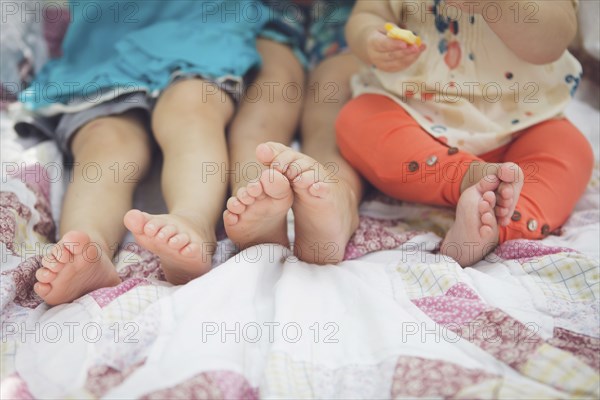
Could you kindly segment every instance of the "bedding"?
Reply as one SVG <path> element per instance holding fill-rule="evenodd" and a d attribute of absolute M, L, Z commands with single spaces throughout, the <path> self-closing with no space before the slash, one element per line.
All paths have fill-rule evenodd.
<path fill-rule="evenodd" d="M 310 398 L 492 397 L 497 398 L 570 397 L 597 398 L 600 394 L 600 253 L 600 185 L 598 164 L 583 199 L 562 229 L 540 242 L 518 240 L 505 243 L 474 267 L 465 269 L 436 253 L 440 238 L 453 222 L 450 210 L 394 201 L 381 195 L 373 195 L 362 204 L 360 225 L 346 251 L 346 261 L 337 266 L 314 266 L 298 261 L 283 247 L 272 245 L 255 246 L 235 255 L 232 243 L 222 239 L 212 272 L 177 288 L 165 283 L 158 258 L 126 239 L 115 260 L 124 283 L 92 292 L 70 304 L 49 308 L 32 291 L 35 271 L 54 238 L 66 176 L 62 168 L 60 154 L 54 142 L 27 143 L 17 139 L 11 127 L 10 116 L 2 110 L 2 190 L 0 194 L 1 282 L 1 398 Z M 573 120 L 590 138 L 598 156 L 598 111 L 579 101 L 568 110 Z M 151 196 L 138 197 L 144 207 Z"/>
<path fill-rule="evenodd" d="M 587 190 L 565 226 L 540 242 L 518 240 L 505 243 L 472 268 L 462 269 L 455 262 L 436 253 L 441 238 L 454 219 L 450 210 L 400 202 L 375 194 L 362 204 L 360 225 L 346 250 L 346 261 L 337 266 L 313 266 L 299 261 L 278 245 L 260 245 L 236 254 L 231 242 L 221 239 L 212 271 L 182 287 L 174 287 L 165 282 L 158 258 L 126 238 L 115 260 L 122 282 L 118 287 L 99 289 L 69 304 L 49 308 L 33 292 L 34 275 L 42 257 L 55 239 L 67 175 L 58 149 L 54 142 L 17 139 L 4 103 L 0 109 L 1 186 L 0 195 L 0 398 L 135 398 L 152 399 L 175 398 L 466 398 L 598 398 L 600 394 L 600 178 L 598 162 Z M 3 24 L 1 82 L 25 82 L 46 54 L 40 47 L 41 29 L 51 56 L 57 56 L 69 13 L 48 16 L 54 9 L 47 6 L 42 25 Z M 598 161 L 598 88 L 585 81 L 566 114 L 591 140 Z M 153 212 L 161 212 L 157 164 L 150 180 L 140 187 L 135 206 Z M 27 40 L 10 42 L 4 28 L 16 35 Z M 18 56 L 4 57 L 12 50 Z"/>

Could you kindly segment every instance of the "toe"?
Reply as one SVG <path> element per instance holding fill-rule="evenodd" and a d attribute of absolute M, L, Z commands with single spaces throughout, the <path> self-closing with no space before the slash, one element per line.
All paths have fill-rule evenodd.
<path fill-rule="evenodd" d="M 291 191 L 291 187 L 288 179 L 283 175 L 277 171 L 271 169 L 263 171 L 260 180 L 260 182 L 263 187 L 264 192 L 270 197 L 277 199 L 282 199 L 290 195 Z"/>
<path fill-rule="evenodd" d="M 52 288 L 50 284 L 46 283 L 36 282 L 34 285 L 34 290 L 36 294 L 43 298 L 44 297 L 50 293 L 51 289 Z"/>
<path fill-rule="evenodd" d="M 504 200 L 508 200 L 512 199 L 514 192 L 512 185 L 508 184 L 502 184 L 504 185 L 500 185 L 499 191 L 500 195 Z"/>
<path fill-rule="evenodd" d="M 65 234 L 62 238 L 58 244 L 63 246 L 63 255 L 65 251 L 68 257 L 72 260 L 72 255 L 82 254 L 83 250 L 87 248 L 91 242 L 89 235 L 83 232 L 77 231 L 70 231 Z M 69 262 L 64 260 L 57 257 L 60 262 Z"/>
<path fill-rule="evenodd" d="M 496 176 L 492 175 L 488 175 L 488 176 L 483 177 L 476 185 L 477 190 L 482 194 L 488 191 L 494 191 L 498 188 L 500 181 Z"/>
<path fill-rule="evenodd" d="M 504 217 L 508 216 L 509 211 L 508 208 L 500 206 L 499 206 L 495 209 L 497 217 Z"/>
<path fill-rule="evenodd" d="M 308 191 L 312 195 L 316 197 L 323 198 L 330 194 L 331 190 L 331 185 L 327 183 L 320 182 L 316 182 L 310 186 Z"/>
<path fill-rule="evenodd" d="M 257 182 L 253 182 L 249 183 L 247 187 L 246 186 L 247 193 L 251 196 L 255 198 L 259 196 L 263 193 L 263 189 L 261 184 L 258 180 Z"/>
<path fill-rule="evenodd" d="M 173 226 L 175 225 L 166 225 L 160 229 L 156 235 L 156 238 L 161 242 L 166 243 L 178 232 L 177 227 Z"/>
<path fill-rule="evenodd" d="M 523 183 L 523 173 L 521 168 L 517 164 L 510 162 L 506 162 L 501 165 L 498 171 L 498 177 L 504 182 L 517 183 Z"/>
<path fill-rule="evenodd" d="M 125 214 L 123 221 L 128 230 L 135 234 L 142 234 L 144 231 L 144 226 L 147 220 L 145 215 L 141 211 L 136 209 L 132 209 Z"/>
<path fill-rule="evenodd" d="M 484 225 L 479 228 L 480 237 L 481 236 L 482 238 L 486 238 L 492 235 L 493 234 L 493 230 L 490 226 L 486 225 Z"/>
<path fill-rule="evenodd" d="M 489 212 L 493 209 L 489 206 L 491 205 L 486 201 L 482 199 L 478 204 L 478 212 L 482 215 L 485 213 Z"/>
<path fill-rule="evenodd" d="M 246 206 L 237 199 L 237 197 L 230 197 L 227 202 L 227 209 L 231 212 L 229 213 L 240 214 L 245 210 Z"/>
<path fill-rule="evenodd" d="M 240 188 L 237 193 L 237 197 L 240 202 L 247 206 L 251 205 L 255 202 L 255 198 L 249 195 L 246 188 Z"/>
<path fill-rule="evenodd" d="M 286 166 L 293 162 L 294 158 L 294 151 L 290 148 L 279 143 L 273 142 L 266 142 L 257 146 L 256 151 L 257 159 L 265 165 L 269 166 L 276 169 L 281 172 L 284 172 Z"/>
<path fill-rule="evenodd" d="M 59 272 L 64 266 L 64 264 L 59 262 L 58 261 L 51 253 L 43 257 L 41 263 L 43 267 L 55 272 Z"/>
<path fill-rule="evenodd" d="M 181 254 L 187 257 L 194 257 L 194 253 L 195 254 L 199 251 L 199 247 L 197 243 L 191 242 L 180 250 Z"/>
<path fill-rule="evenodd" d="M 496 223 L 496 219 L 492 213 L 491 212 L 487 212 L 481 215 L 481 221 L 484 225 L 491 226 Z"/>
<path fill-rule="evenodd" d="M 234 225 L 239 221 L 239 217 L 238 215 L 233 213 L 228 210 L 226 210 L 225 212 L 224 210 L 223 217 L 224 223 L 228 225 Z"/>
<path fill-rule="evenodd" d="M 190 243 L 190 236 L 185 233 L 180 233 L 175 235 L 169 239 L 168 244 L 169 247 L 175 250 L 179 250 L 183 248 L 185 246 Z"/>
<path fill-rule="evenodd" d="M 53 246 L 50 253 L 50 257 L 60 263 L 65 263 L 72 262 L 73 258 L 73 254 L 65 247 L 64 243 L 60 242 Z"/>
<path fill-rule="evenodd" d="M 146 236 L 152 237 L 156 236 L 159 231 L 166 225 L 166 221 L 163 220 L 159 218 L 154 218 L 150 220 L 144 225 L 143 232 Z"/>
<path fill-rule="evenodd" d="M 36 279 L 40 282 L 45 283 L 49 283 L 53 281 L 56 277 L 57 274 L 50 270 L 42 267 L 37 270 L 35 274 Z"/>
<path fill-rule="evenodd" d="M 490 208 L 494 208 L 496 205 L 496 196 L 494 192 L 490 191 L 483 193 L 483 200 L 489 204 Z"/>

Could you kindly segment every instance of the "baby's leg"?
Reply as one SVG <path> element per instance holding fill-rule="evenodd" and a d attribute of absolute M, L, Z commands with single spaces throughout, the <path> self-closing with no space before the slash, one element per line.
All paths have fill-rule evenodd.
<path fill-rule="evenodd" d="M 398 199 L 429 204 L 457 207 L 456 221 L 443 242 L 442 252 L 451 256 L 464 266 L 470 265 L 484 257 L 486 253 L 492 250 L 498 239 L 497 223 L 492 211 L 496 203 L 494 192 L 501 182 L 493 175 L 485 179 L 480 178 L 476 185 L 461 192 L 461 182 L 470 164 L 482 161 L 477 156 L 450 148 L 434 138 L 425 131 L 397 104 L 384 96 L 364 95 L 354 99 L 343 108 L 337 123 L 338 142 L 344 155 L 364 176 L 380 190 Z"/>
<path fill-rule="evenodd" d="M 227 178 L 224 173 L 228 167 L 225 127 L 233 114 L 234 106 L 230 97 L 220 90 L 215 94 L 214 86 L 201 80 L 195 79 L 175 83 L 161 95 L 153 113 L 152 126 L 155 137 L 164 154 L 164 164 L 162 174 L 162 191 L 170 214 L 150 215 L 133 209 L 125 215 L 125 224 L 140 244 L 159 256 L 168 282 L 182 284 L 209 271 L 216 246 L 215 228 L 221 214 L 227 187 Z"/>
<path fill-rule="evenodd" d="M 224 222 L 229 238 L 240 247 L 244 248 L 257 243 L 278 243 L 286 246 L 290 244 L 287 234 L 286 216 L 294 198 L 289 184 L 273 173 L 261 175 L 264 168 L 256 159 L 255 150 L 258 145 L 266 141 L 289 143 L 296 128 L 302 104 L 302 94 L 304 87 L 304 73 L 301 65 L 289 47 L 269 40 L 258 39 L 257 47 L 263 59 L 263 63 L 256 79 L 248 88 L 247 95 L 242 101 L 229 133 L 230 174 L 230 185 L 233 196 L 228 202 L 228 209 L 224 214 Z"/>
<path fill-rule="evenodd" d="M 42 267 L 36 273 L 37 282 L 33 288 L 48 304 L 53 305 L 69 302 L 95 289 L 118 284 L 120 280 L 111 260 L 124 232 L 122 220 L 124 214 L 131 206 L 134 189 L 148 169 L 150 154 L 149 136 L 139 118 L 134 111 L 117 116 L 99 118 L 83 126 L 73 138 L 71 148 L 75 158 L 72 179 L 65 196 L 60 223 L 61 239 L 43 260 Z"/>
<path fill-rule="evenodd" d="M 297 257 L 304 261 L 318 264 L 335 263 L 342 261 L 347 243 L 358 224 L 358 207 L 362 194 L 362 183 L 358 175 L 339 155 L 335 141 L 335 120 L 339 111 L 350 96 L 349 78 L 357 69 L 356 61 L 350 56 L 344 55 L 330 58 L 319 65 L 311 75 L 310 86 L 315 91 L 306 97 L 302 119 L 302 143 L 306 154 L 301 153 L 279 143 L 270 142 L 260 145 L 257 149 L 257 156 L 260 161 L 282 173 L 290 180 L 295 196 L 293 206 L 295 221 L 295 236 L 294 251 Z"/>
<path fill-rule="evenodd" d="M 303 152 L 310 157 L 296 164 L 302 166 L 302 179 L 291 184 L 296 196 L 293 208 L 295 217 L 295 248 L 297 256 L 305 261 L 321 264 L 340 262 L 343 258 L 347 242 L 358 226 L 358 208 L 363 192 L 363 184 L 359 175 L 341 156 L 337 148 L 335 132 L 335 122 L 342 107 L 351 98 L 350 77 L 358 71 L 358 62 L 354 56 L 347 53 L 330 57 L 321 62 L 311 74 L 301 123 L 302 145 Z"/>
<path fill-rule="evenodd" d="M 561 226 L 565 222 L 588 185 L 594 163 L 594 156 L 588 141 L 566 118 L 546 121 L 525 130 L 510 144 L 504 155 L 504 160 L 515 162 L 523 168 L 525 181 L 518 204 L 509 225 L 500 229 L 500 242 L 512 239 L 521 238 L 538 239 L 546 236 Z"/>

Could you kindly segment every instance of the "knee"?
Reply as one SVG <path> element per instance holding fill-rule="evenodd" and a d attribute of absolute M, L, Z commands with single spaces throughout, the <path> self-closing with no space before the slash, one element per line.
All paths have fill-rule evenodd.
<path fill-rule="evenodd" d="M 184 127 L 197 126 L 201 124 L 214 124 L 225 127 L 233 113 L 233 102 L 229 95 L 214 83 L 198 79 L 188 79 L 176 83 L 167 88 L 160 97 L 153 112 L 151 124 L 154 136 L 158 143 L 162 147 L 176 136 L 187 134 L 195 134 L 198 132 L 188 129 L 180 129 Z"/>
<path fill-rule="evenodd" d="M 583 171 L 587 171 L 591 177 L 595 162 L 595 158 L 593 150 L 591 145 L 588 139 L 582 134 L 578 132 L 579 134 L 579 142 L 576 146 L 579 151 L 579 156 Z"/>
<path fill-rule="evenodd" d="M 95 119 L 82 127 L 76 134 L 72 142 L 71 149 L 77 162 L 83 161 L 94 162 L 104 165 L 119 163 L 123 164 L 132 163 L 136 164 L 136 169 L 143 173 L 148 169 L 151 153 L 151 145 L 150 138 L 147 132 L 139 127 L 128 129 L 128 126 L 114 121 L 114 117 Z"/>

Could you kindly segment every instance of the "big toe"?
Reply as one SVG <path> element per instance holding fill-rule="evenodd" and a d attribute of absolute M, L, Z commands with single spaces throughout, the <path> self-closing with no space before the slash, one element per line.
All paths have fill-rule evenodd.
<path fill-rule="evenodd" d="M 291 187 L 288 179 L 283 175 L 279 172 L 273 169 L 270 169 L 263 171 L 260 180 L 261 184 L 265 193 L 270 197 L 277 199 L 281 199 L 285 198 L 291 194 Z"/>
<path fill-rule="evenodd" d="M 508 182 L 513 183 L 522 184 L 524 175 L 522 170 L 517 164 L 510 162 L 506 162 L 501 165 L 498 172 L 498 177 L 504 182 Z"/>
<path fill-rule="evenodd" d="M 147 220 L 146 216 L 141 211 L 136 209 L 132 209 L 126 213 L 123 220 L 124 224 L 132 233 L 139 234 L 143 233 L 144 226 Z"/>
<path fill-rule="evenodd" d="M 273 162 L 275 158 L 277 153 L 279 153 L 284 150 L 278 147 L 280 146 L 284 146 L 277 143 L 270 142 L 262 143 L 257 146 L 256 151 L 256 155 L 258 160 L 263 163 L 268 165 Z"/>
<path fill-rule="evenodd" d="M 498 187 L 500 183 L 500 181 L 498 177 L 493 175 L 489 175 L 484 177 L 477 183 L 475 187 L 479 192 L 482 196 L 485 192 L 491 191 L 495 191 Z"/>

